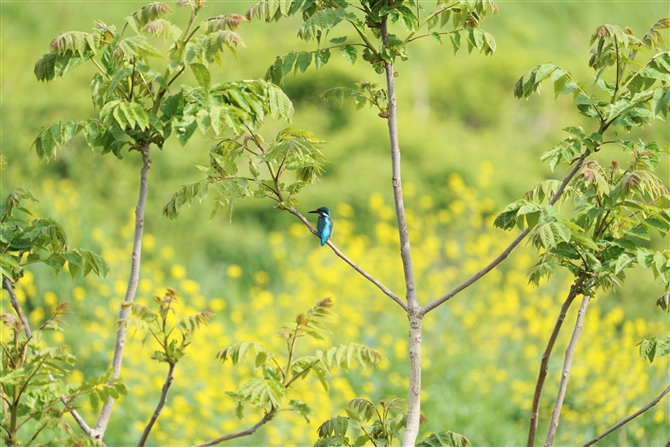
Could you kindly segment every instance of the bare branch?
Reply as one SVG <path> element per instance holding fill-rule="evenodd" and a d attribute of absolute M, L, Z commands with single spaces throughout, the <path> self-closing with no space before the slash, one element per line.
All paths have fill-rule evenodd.
<path fill-rule="evenodd" d="M 562 377 L 559 386 L 556 402 L 554 407 L 545 445 L 545 447 L 549 447 L 553 445 L 554 438 L 559 422 L 560 414 L 566 391 L 573 357 L 579 337 L 582 331 L 585 312 L 590 298 L 589 294 L 584 294 L 571 339 L 565 354 Z"/>
<path fill-rule="evenodd" d="M 276 408 L 272 408 L 268 413 L 266 413 L 262 419 L 254 425 L 248 429 L 240 432 L 234 433 L 227 435 L 199 444 L 192 446 L 195 447 L 204 447 L 213 445 L 217 444 L 233 439 L 241 437 L 248 436 L 254 433 L 257 429 L 271 420 L 276 412 Z"/>
<path fill-rule="evenodd" d="M 574 299 L 578 294 L 585 277 L 580 275 L 571 287 L 567 297 L 562 306 L 558 317 L 542 357 L 537 381 L 533 398 L 533 402 L 530 419 L 530 423 L 527 446 L 532 447 L 535 445 L 535 441 L 538 423 L 539 408 L 543 386 L 547 375 L 548 368 L 548 364 L 554 345 L 566 316 L 568 310 Z"/>
<path fill-rule="evenodd" d="M 169 363 L 169 367 L 167 376 L 162 388 L 158 404 L 138 443 L 138 447 L 142 447 L 145 445 L 149 435 L 163 408 L 167 399 L 169 389 L 173 382 L 174 378 L 174 370 L 177 363 Z"/>
<path fill-rule="evenodd" d="M 10 299 L 12 306 L 23 324 L 26 335 L 29 341 L 32 337 L 32 332 L 29 326 L 28 320 L 21 308 L 17 298 L 13 290 L 12 281 L 7 277 L 3 275 L 3 283 L 10 296 Z"/>
<path fill-rule="evenodd" d="M 402 193 L 401 170 L 401 156 L 398 138 L 396 101 L 394 80 L 395 74 L 394 67 L 391 62 L 387 62 L 385 66 L 388 102 L 388 110 L 387 119 L 391 150 L 392 176 L 392 184 L 400 243 L 400 253 L 403 266 L 406 289 L 406 301 L 409 308 L 419 308 L 416 290 L 408 230 Z M 383 16 L 381 27 L 381 35 L 383 44 L 388 45 L 388 31 L 387 16 Z"/>
<path fill-rule="evenodd" d="M 460 292 L 480 279 L 506 259 L 513 249 L 517 247 L 522 240 L 530 233 L 531 228 L 525 228 L 510 244 L 504 251 L 489 264 L 481 270 L 453 289 L 441 297 L 437 299 L 420 309 L 419 315 L 423 316 L 453 297 Z M 579 158 L 574 167 L 564 179 L 557 191 L 549 202 L 549 206 L 555 204 L 563 194 L 568 184 L 576 174 L 581 167 L 584 161 L 592 152 L 587 149 Z"/>
<path fill-rule="evenodd" d="M 355 270 L 368 280 L 371 282 L 400 306 L 405 310 L 407 310 L 407 306 L 401 299 L 385 286 L 358 266 L 341 252 L 329 239 L 327 243 L 337 256 L 341 258 Z M 293 208 L 287 210 L 303 222 L 316 237 L 318 233 L 305 217 L 301 215 L 298 211 Z"/>
<path fill-rule="evenodd" d="M 664 396 L 670 392 L 670 384 L 653 400 L 648 404 L 636 412 L 618 422 L 608 429 L 591 440 L 586 443 L 581 446 L 583 447 L 587 447 L 592 445 L 601 439 L 650 409 L 657 404 Z M 670 446 L 670 439 L 666 445 L 666 447 Z"/>
<path fill-rule="evenodd" d="M 135 214 L 135 227 L 130 276 L 124 300 L 125 304 L 132 303 L 138 287 L 142 244 L 142 238 L 144 226 L 144 215 L 146 200 L 148 192 L 148 172 L 151 166 L 151 161 L 149 157 L 149 143 L 144 143 L 140 150 L 142 156 L 143 164 L 140 173 L 140 181 L 139 196 Z M 126 326 L 121 324 L 118 330 L 112 363 L 113 373 L 112 380 L 117 379 L 120 375 L 126 336 Z M 91 434 L 94 439 L 103 439 L 113 408 L 114 399 L 110 396 L 100 412 L 96 425 Z M 130 311 L 130 306 L 122 306 L 119 316 L 119 320 L 124 320 L 128 318 Z"/>

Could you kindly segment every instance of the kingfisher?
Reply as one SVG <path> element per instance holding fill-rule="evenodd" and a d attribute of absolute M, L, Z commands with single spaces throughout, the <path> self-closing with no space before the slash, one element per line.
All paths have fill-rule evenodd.
<path fill-rule="evenodd" d="M 329 239 L 332 234 L 333 230 L 333 222 L 330 216 L 330 210 L 326 207 L 321 207 L 313 211 L 309 211 L 309 213 L 315 213 L 319 215 L 317 223 L 317 231 L 321 242 L 321 246 L 325 245 L 326 241 Z"/>

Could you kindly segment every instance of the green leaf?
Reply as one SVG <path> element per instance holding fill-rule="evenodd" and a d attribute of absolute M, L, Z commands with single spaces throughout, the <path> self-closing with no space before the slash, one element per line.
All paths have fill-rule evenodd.
<path fill-rule="evenodd" d="M 301 73 L 304 73 L 309 66 L 312 62 L 312 52 L 306 52 L 302 51 L 304 52 L 300 52 L 297 61 L 296 65 L 296 69 L 299 69 Z"/>
<path fill-rule="evenodd" d="M 617 274 L 624 269 L 630 265 L 633 260 L 633 259 L 626 254 L 624 252 L 617 260 L 615 265 L 615 269 L 614 273 Z"/>
<path fill-rule="evenodd" d="M 357 58 L 357 51 L 355 47 L 351 45 L 346 45 L 340 48 L 342 55 L 345 59 L 346 60 L 353 65 L 355 62 Z"/>
<path fill-rule="evenodd" d="M 417 447 L 466 447 L 470 446 L 470 442 L 466 438 L 459 434 L 449 431 L 442 431 L 444 432 L 435 433 L 426 438 L 421 442 L 417 444 Z"/>
<path fill-rule="evenodd" d="M 319 69 L 327 63 L 330 57 L 330 50 L 328 49 L 320 49 L 315 52 L 315 65 L 317 70 Z"/>
<path fill-rule="evenodd" d="M 269 356 L 269 352 L 260 344 L 253 342 L 242 342 L 230 346 L 218 352 L 216 358 L 220 360 L 223 363 L 229 360 L 235 365 L 236 365 L 244 360 L 251 349 L 254 349 L 258 356 L 261 352 Z M 261 366 L 262 362 L 256 366 Z"/>
<path fill-rule="evenodd" d="M 461 44 L 461 37 L 460 32 L 456 31 L 449 34 L 450 39 L 454 50 L 454 54 L 456 54 L 460 48 Z"/>
<path fill-rule="evenodd" d="M 656 354 L 657 341 L 656 336 L 652 338 L 647 338 L 643 340 L 639 343 L 640 349 L 639 347 L 640 357 L 643 358 L 647 358 L 651 364 L 652 363 Z"/>
<path fill-rule="evenodd" d="M 110 95 L 114 90 L 120 81 L 131 76 L 134 71 L 134 67 L 132 65 L 128 65 L 123 68 L 117 72 L 110 82 L 109 86 L 107 90 L 107 95 Z"/>
<path fill-rule="evenodd" d="M 310 424 L 309 414 L 310 416 L 312 412 L 308 405 L 303 402 L 303 401 L 291 399 L 289 402 L 289 407 L 294 411 L 303 416 L 306 422 Z"/>
<path fill-rule="evenodd" d="M 309 41 L 313 39 L 320 40 L 322 35 L 342 21 L 345 16 L 344 9 L 338 9 L 322 9 L 317 11 L 303 23 L 298 32 L 298 36 L 306 41 Z"/>
<path fill-rule="evenodd" d="M 668 340 L 658 340 L 657 342 L 655 351 L 656 357 L 664 356 L 669 354 L 670 352 L 670 337 L 669 335 Z"/>
<path fill-rule="evenodd" d="M 326 421 L 317 428 L 317 434 L 319 438 L 334 438 L 344 440 L 347 432 L 349 422 L 349 418 L 340 416 L 335 417 Z M 331 445 L 330 443 L 325 445 Z"/>
<path fill-rule="evenodd" d="M 291 72 L 298 57 L 298 53 L 296 52 L 289 52 L 285 57 L 281 59 L 282 63 L 282 76 L 285 76 Z"/>
<path fill-rule="evenodd" d="M 206 94 L 208 95 L 211 84 L 211 75 L 208 69 L 205 65 L 198 63 L 193 63 L 189 65 L 199 85 L 202 87 Z"/>

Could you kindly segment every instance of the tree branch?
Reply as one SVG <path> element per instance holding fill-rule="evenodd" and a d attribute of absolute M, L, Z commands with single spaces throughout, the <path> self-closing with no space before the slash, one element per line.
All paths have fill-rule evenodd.
<path fill-rule="evenodd" d="M 419 308 L 416 290 L 408 230 L 402 193 L 401 170 L 401 156 L 398 138 L 397 119 L 397 110 L 394 81 L 395 73 L 392 62 L 386 62 L 385 66 L 388 98 L 388 114 L 387 119 L 391 150 L 392 176 L 392 183 L 400 243 L 400 252 L 403 266 L 406 289 L 406 300 L 409 308 Z M 389 44 L 387 16 L 382 17 L 381 32 L 383 46 Z"/>
<path fill-rule="evenodd" d="M 579 337 L 582 331 L 585 312 L 590 298 L 589 294 L 584 294 L 571 339 L 565 354 L 562 377 L 559 386 L 556 402 L 552 414 L 552 416 L 545 443 L 545 447 L 549 447 L 553 445 L 554 438 L 559 422 L 560 414 L 566 391 L 573 357 Z"/>
<path fill-rule="evenodd" d="M 453 289 L 441 297 L 437 299 L 420 309 L 419 315 L 423 316 L 448 300 L 480 279 L 506 259 L 511 252 L 530 232 L 532 228 L 525 228 L 510 244 L 503 252 L 490 263 L 481 270 Z M 555 194 L 549 202 L 549 206 L 555 204 L 563 194 L 568 184 L 576 174 L 581 167 L 584 161 L 591 153 L 588 148 L 580 157 L 571 171 L 564 179 Z"/>
<path fill-rule="evenodd" d="M 276 412 L 276 408 L 272 408 L 268 413 L 266 413 L 262 419 L 254 425 L 248 429 L 240 432 L 230 434 L 202 443 L 192 446 L 195 447 L 204 447 L 213 445 L 233 439 L 253 434 L 257 429 L 271 420 Z"/>
<path fill-rule="evenodd" d="M 571 287 L 567 297 L 562 306 L 558 317 L 542 357 L 537 381 L 533 398 L 533 403 L 531 413 L 527 447 L 533 447 L 535 443 L 538 421 L 539 408 L 543 386 L 548 372 L 548 364 L 554 345 L 566 316 L 568 310 L 574 299 L 578 294 L 585 277 L 583 274 L 575 281 Z"/>
<path fill-rule="evenodd" d="M 341 252 L 329 239 L 327 243 L 337 256 L 341 258 L 355 270 L 372 283 L 379 288 L 382 292 L 388 296 L 405 310 L 407 310 L 407 306 L 401 299 L 385 286 L 358 266 Z M 293 208 L 288 209 L 288 211 L 304 223 L 314 235 L 318 237 L 318 233 L 305 217 L 301 215 L 298 211 Z"/>
<path fill-rule="evenodd" d="M 588 447 L 600 440 L 604 437 L 632 420 L 653 407 L 667 394 L 670 392 L 670 384 L 653 400 L 647 405 L 631 415 L 625 418 L 618 422 L 608 429 L 591 440 L 581 446 L 582 447 Z M 666 443 L 666 447 L 669 445 Z"/>
<path fill-rule="evenodd" d="M 144 216 L 148 187 L 148 172 L 151 166 L 151 161 L 149 157 L 149 143 L 145 142 L 140 149 L 142 156 L 143 164 L 140 173 L 139 197 L 135 213 L 135 226 L 131 264 L 130 276 L 123 304 L 133 303 L 139 282 L 143 230 L 144 226 Z M 120 375 L 126 336 L 126 325 L 120 325 L 117 334 L 112 363 L 113 373 L 112 380 L 117 379 Z M 114 399 L 110 396 L 102 408 L 95 427 L 91 433 L 92 437 L 99 440 L 103 439 L 113 409 Z M 124 320 L 128 318 L 130 311 L 130 306 L 122 306 L 119 315 L 119 320 Z"/>
<path fill-rule="evenodd" d="M 174 370 L 177 363 L 169 363 L 169 368 L 167 376 L 162 388 L 158 404 L 138 443 L 138 447 L 142 447 L 145 445 L 149 435 L 163 408 L 167 399 L 169 389 L 173 382 L 174 378 Z"/>
<path fill-rule="evenodd" d="M 32 332 L 29 325 L 29 322 L 23 311 L 13 290 L 12 283 L 10 279 L 6 277 L 3 277 L 3 282 L 9 294 L 12 305 L 23 324 L 28 341 L 32 338 Z M 69 412 L 76 422 L 86 435 L 90 436 L 91 432 L 91 428 L 78 413 L 75 409 L 71 409 Z M 65 398 L 61 396 L 60 400 L 67 408 L 67 403 Z M 50 381 L 55 381 L 53 375 L 49 372 L 48 377 Z M 32 350 L 33 354 L 37 354 L 38 351 Z"/>

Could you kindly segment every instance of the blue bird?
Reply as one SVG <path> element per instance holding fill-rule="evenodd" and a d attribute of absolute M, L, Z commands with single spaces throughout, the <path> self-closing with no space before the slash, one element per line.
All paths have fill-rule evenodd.
<path fill-rule="evenodd" d="M 308 212 L 311 213 L 315 213 L 319 214 L 317 225 L 317 230 L 319 237 L 320 235 L 321 246 L 325 245 L 326 241 L 331 237 L 333 230 L 333 222 L 330 216 L 329 208 L 325 207 L 321 207 L 313 211 Z"/>

